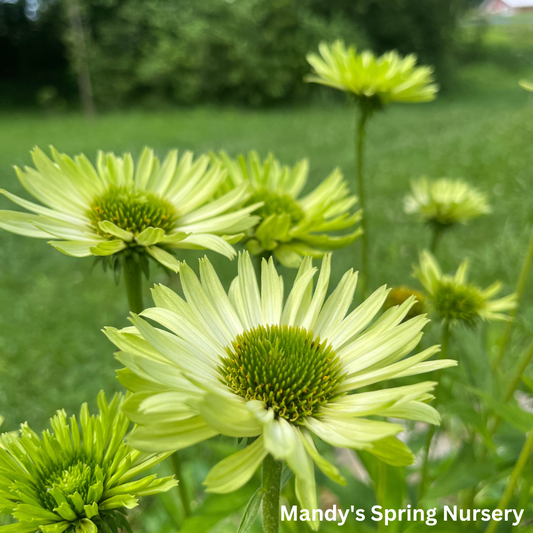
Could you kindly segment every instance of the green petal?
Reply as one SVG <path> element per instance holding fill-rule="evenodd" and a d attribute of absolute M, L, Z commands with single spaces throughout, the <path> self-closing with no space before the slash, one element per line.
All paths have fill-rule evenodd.
<path fill-rule="evenodd" d="M 16 234 L 36 238 L 45 238 L 49 239 L 51 235 L 35 226 L 33 222 L 38 222 L 41 220 L 40 216 L 21 212 L 1 210 L 0 213 L 0 228 Z"/>
<path fill-rule="evenodd" d="M 238 489 L 249 481 L 267 454 L 263 444 L 263 437 L 261 436 L 244 449 L 224 459 L 215 466 L 209 473 L 204 483 L 206 487 L 207 492 L 228 493 Z"/>
<path fill-rule="evenodd" d="M 74 257 L 87 257 L 93 254 L 91 250 L 95 247 L 99 245 L 101 241 L 88 242 L 84 241 L 49 241 L 48 245 L 49 244 L 58 250 L 66 255 Z"/>
<path fill-rule="evenodd" d="M 145 246 L 151 246 L 156 244 L 162 241 L 165 236 L 165 231 L 161 228 L 148 227 L 145 229 L 135 237 L 135 240 L 138 245 Z"/>
<path fill-rule="evenodd" d="M 154 246 L 147 246 L 146 250 L 156 261 L 162 264 L 162 265 L 176 273 L 178 273 L 180 269 L 180 262 L 172 255 L 161 248 Z"/>
<path fill-rule="evenodd" d="M 110 221 L 105 220 L 99 222 L 99 226 L 101 230 L 122 240 L 126 242 L 132 241 L 134 236 L 132 232 L 123 229 L 119 227 Z"/>
<path fill-rule="evenodd" d="M 75 533 L 96 533 L 99 531 L 98 530 L 95 524 L 90 520 L 85 518 L 80 521 L 78 526 L 76 528 Z"/>
<path fill-rule="evenodd" d="M 97 256 L 107 256 L 112 255 L 121 251 L 126 248 L 126 244 L 121 240 L 113 240 L 109 241 L 100 242 L 96 247 L 91 247 L 90 250 L 91 254 Z"/>

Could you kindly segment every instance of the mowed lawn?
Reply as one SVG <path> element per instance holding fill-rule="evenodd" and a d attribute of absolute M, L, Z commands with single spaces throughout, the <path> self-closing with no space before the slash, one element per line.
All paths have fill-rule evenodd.
<path fill-rule="evenodd" d="M 424 175 L 433 178 L 445 176 L 463 178 L 489 194 L 494 213 L 446 236 L 439 256 L 446 270 L 454 270 L 465 256 L 471 260 L 471 277 L 484 287 L 499 278 L 509 292 L 514 286 L 530 231 L 533 212 L 533 100 L 512 81 L 506 90 L 480 96 L 444 97 L 431 104 L 395 106 L 374 118 L 369 129 L 367 166 L 370 236 L 372 259 L 371 287 L 409 283 L 418 286 L 410 276 L 419 251 L 429 243 L 429 232 L 403 213 L 403 200 L 411 179 Z M 56 409 L 77 410 L 82 401 L 93 403 L 98 390 L 118 391 L 112 347 L 100 330 L 106 325 L 123 326 L 127 324 L 127 304 L 123 286 L 116 286 L 111 274 L 94 267 L 92 259 L 76 259 L 64 256 L 42 241 L 0 232 L 0 414 L 6 417 L 3 429 L 14 429 L 20 422 L 29 421 L 35 429 L 41 429 Z M 0 117 L 0 187 L 29 198 L 17 180 L 12 166 L 31 164 L 29 151 L 36 144 L 44 149 L 51 144 L 70 155 L 84 152 L 94 161 L 97 149 L 119 152 L 131 151 L 136 157 L 145 145 L 152 146 L 160 157 L 173 147 L 198 153 L 226 149 L 232 156 L 255 148 L 264 157 L 270 150 L 283 162 L 290 164 L 308 156 L 312 167 L 307 190 L 319 183 L 337 165 L 352 181 L 355 111 L 347 106 L 314 107 L 255 111 L 207 109 L 173 109 L 157 112 L 116 112 L 99 116 L 93 124 L 76 115 L 13 114 Z M 346 269 L 359 267 L 358 244 L 334 254 L 333 283 L 337 282 Z M 236 263 L 209 254 L 227 287 L 236 271 Z M 176 279 L 170 279 L 160 270 L 153 268 L 150 283 L 161 282 L 177 286 Z M 183 254 L 196 270 L 198 253 Z M 13 208 L 7 200 L 0 200 L 0 208 Z M 529 291 L 525 307 L 531 311 L 531 295 Z M 521 321 L 527 328 L 529 321 L 522 317 Z"/>

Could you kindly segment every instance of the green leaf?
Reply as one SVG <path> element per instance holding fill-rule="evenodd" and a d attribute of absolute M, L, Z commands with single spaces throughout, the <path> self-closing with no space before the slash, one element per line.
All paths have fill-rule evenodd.
<path fill-rule="evenodd" d="M 240 524 L 237 533 L 248 533 L 250 529 L 253 525 L 256 519 L 260 509 L 261 504 L 265 491 L 263 488 L 259 488 L 253 495 L 250 499 L 246 507 Z"/>
<path fill-rule="evenodd" d="M 533 414 L 522 410 L 514 400 L 506 403 L 495 398 L 489 394 L 479 390 L 473 389 L 473 392 L 483 401 L 486 406 L 497 414 L 500 418 L 519 431 L 525 434 L 532 430 L 533 426 Z"/>
<path fill-rule="evenodd" d="M 197 532 L 207 533 L 221 521 L 244 507 L 251 498 L 253 488 L 245 486 L 237 491 L 227 494 L 211 494 L 207 496 L 202 504 L 196 510 L 194 514 L 183 523 L 180 533 L 199 533 Z"/>

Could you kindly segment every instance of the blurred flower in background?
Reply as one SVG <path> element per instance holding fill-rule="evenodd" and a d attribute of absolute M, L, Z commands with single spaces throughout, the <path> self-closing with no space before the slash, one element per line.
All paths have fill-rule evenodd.
<path fill-rule="evenodd" d="M 429 308 L 440 320 L 453 324 L 461 323 L 471 327 L 475 326 L 480 320 L 510 320 L 505 312 L 514 309 L 516 305 L 516 297 L 514 293 L 498 299 L 493 299 L 501 290 L 502 284 L 497 282 L 483 290 L 473 284 L 467 283 L 468 260 L 464 260 L 459 267 L 454 276 L 443 274 L 437 260 L 427 251 L 420 253 L 420 264 L 415 267 L 414 275 L 424 287 Z"/>
<path fill-rule="evenodd" d="M 247 157 L 240 155 L 236 160 L 231 159 L 224 151 L 214 158 L 222 162 L 229 175 L 223 190 L 241 189 L 244 185 L 252 192 L 248 203 L 253 205 L 264 204 L 254 213 L 261 218 L 257 225 L 248 232 L 247 248 L 252 254 L 269 256 L 273 254 L 285 267 L 299 267 L 304 254 L 319 259 L 325 252 L 345 247 L 355 241 L 361 234 L 360 228 L 340 237 L 330 233 L 349 228 L 360 221 L 363 215 L 361 210 L 351 213 L 351 208 L 357 203 L 357 197 L 351 194 L 340 170 L 336 169 L 313 191 L 300 198 L 300 194 L 308 179 L 309 165 L 308 160 L 302 160 L 292 167 L 284 166 L 271 154 L 262 162 L 257 153 L 252 150 Z"/>
<path fill-rule="evenodd" d="M 306 81 L 329 86 L 353 94 L 361 105 L 373 109 L 378 109 L 392 102 L 407 102 L 412 103 L 433 101 L 436 96 L 439 87 L 434 83 L 433 68 L 416 66 L 416 56 L 411 54 L 405 57 L 400 56 L 395 50 L 378 57 L 369 51 L 358 52 L 354 46 L 346 47 L 343 41 L 337 41 L 331 44 L 323 43 L 319 45 L 320 56 L 314 53 L 308 54 L 307 59 L 315 71 L 306 77 Z"/>
<path fill-rule="evenodd" d="M 30 533 L 38 531 L 42 533 L 95 533 L 100 530 L 116 533 L 120 530 L 130 530 L 126 518 L 126 510 L 137 506 L 139 497 L 167 491 L 178 483 L 171 477 L 157 479 L 154 474 L 135 481 L 137 476 L 166 458 L 169 454 L 147 454 L 132 449 L 123 442 L 130 423 L 122 411 L 123 396 L 117 394 L 109 404 L 102 391 L 97 399 L 100 411 L 98 417 L 90 416 L 87 404 L 82 405 L 79 421 L 73 415 L 68 422 L 65 411 L 59 411 L 51 420 L 52 432 L 44 431 L 41 438 L 24 423 L 19 435 L 4 434 L 1 438 L 3 448 L 0 452 L 0 514 L 11 514 L 18 522 L 0 529 L 12 533 Z"/>
<path fill-rule="evenodd" d="M 262 261 L 261 291 L 248 252 L 239 257 L 239 272 L 227 295 L 208 259 L 200 260 L 200 280 L 184 262 L 179 272 L 186 301 L 166 287 L 158 286 L 153 291 L 156 306 L 130 318 L 135 328 L 105 329 L 108 336 L 121 350 L 116 356 L 127 368 L 119 372 L 121 383 L 134 394 L 125 403 L 124 412 L 137 424 L 129 440 L 139 450 L 162 452 L 184 448 L 219 434 L 256 440 L 213 467 L 205 482 L 208 491 L 222 493 L 234 491 L 247 482 L 267 455 L 286 462 L 296 475 L 296 493 L 303 508 L 317 508 L 314 464 L 334 481 L 343 482 L 338 470 L 317 452 L 312 434 L 331 445 L 366 450 L 391 465 L 410 465 L 414 458 L 407 446 L 395 436 L 405 429 L 397 423 L 369 419 L 375 415 L 439 424 L 439 414 L 429 405 L 436 382 L 426 382 L 369 392 L 356 392 L 367 386 L 455 365 L 455 360 L 425 361 L 440 350 L 436 345 L 405 359 L 418 344 L 427 320 L 423 315 L 401 323 L 414 303 L 414 297 L 389 310 L 371 325 L 387 297 L 388 290 L 383 286 L 347 316 L 357 283 L 357 273 L 349 270 L 326 301 L 332 255 L 325 255 L 315 290 L 312 281 L 317 271 L 308 256 L 303 261 L 287 300 L 283 305 L 283 281 L 275 269 L 273 259 Z M 147 320 L 158 322 L 165 330 L 152 326 Z"/>
<path fill-rule="evenodd" d="M 447 227 L 457 224 L 464 224 L 473 219 L 491 213 L 486 194 L 482 193 L 465 182 L 459 179 L 455 180 L 444 178 L 431 181 L 424 177 L 411 183 L 411 193 L 405 197 L 404 206 L 406 213 L 415 215 L 422 221 L 434 226 Z"/>
<path fill-rule="evenodd" d="M 72 158 L 51 148 L 53 162 L 37 147 L 31 154 L 36 168 L 16 169 L 18 178 L 26 189 L 47 207 L 33 203 L 5 191 L 0 191 L 12 201 L 31 212 L 0 211 L 0 227 L 14 233 L 36 238 L 53 239 L 50 244 L 65 254 L 77 257 L 95 256 L 106 257 L 125 251 L 146 254 L 169 269 L 177 271 L 179 263 L 171 253 L 178 249 L 209 249 L 231 258 L 236 254 L 231 244 L 243 236 L 242 232 L 253 226 L 258 219 L 249 215 L 259 204 L 238 208 L 250 195 L 245 184 L 214 200 L 214 195 L 227 175 L 220 164 L 210 164 L 208 155 L 194 160 L 192 152 L 186 152 L 179 161 L 177 151 L 171 151 L 161 165 L 151 149 L 144 149 L 136 167 L 130 153 L 118 158 L 115 154 L 99 152 L 96 169 L 83 154 Z"/>

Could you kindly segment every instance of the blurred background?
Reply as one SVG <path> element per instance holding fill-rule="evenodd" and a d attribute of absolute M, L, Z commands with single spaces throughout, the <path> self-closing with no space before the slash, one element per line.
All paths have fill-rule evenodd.
<path fill-rule="evenodd" d="M 29 152 L 36 144 L 44 149 L 50 144 L 71 155 L 83 152 L 94 162 L 97 149 L 138 154 L 149 144 L 161 158 L 171 148 L 201 152 L 223 149 L 234 155 L 256 148 L 263 157 L 271 150 L 286 165 L 308 156 L 311 166 L 308 191 L 339 166 L 353 185 L 355 112 L 341 92 L 302 82 L 309 68 L 304 57 L 323 40 L 339 39 L 381 53 L 391 49 L 417 54 L 422 64 L 433 65 L 441 91 L 437 100 L 431 104 L 395 105 L 375 117 L 369 129 L 367 166 L 373 289 L 383 284 L 419 286 L 410 276 L 420 249 L 429 245 L 430 232 L 403 213 L 403 201 L 411 179 L 422 176 L 462 178 L 489 194 L 494 213 L 446 236 L 439 256 L 445 270 L 454 271 L 465 256 L 471 258 L 471 278 L 482 287 L 500 278 L 506 294 L 513 290 L 532 228 L 533 98 L 518 86 L 519 79 L 533 80 L 533 0 L 296 0 L 0 0 L 0 187 L 28 198 L 11 166 L 31 164 Z M 117 391 L 113 347 L 99 330 L 105 326 L 126 326 L 127 304 L 123 285 L 116 287 L 112 275 L 93 267 L 93 260 L 65 257 L 44 242 L 0 231 L 0 413 L 6 419 L 2 429 L 10 431 L 26 420 L 40 431 L 57 408 L 77 411 L 84 400 L 94 406 L 98 390 Z M 498 325 L 479 336 L 465 330 L 451 348 L 450 357 L 470 356 L 480 380 L 487 377 L 485 355 L 501 332 Z M 213 442 L 186 453 L 186 474 L 198 488 L 210 467 L 236 444 L 217 438 Z M 166 514 L 155 501 L 143 506 L 141 532 L 175 531 L 172 517 L 176 503 L 171 493 Z M 529 286 L 506 366 L 521 354 L 533 331 L 533 300 Z M 334 254 L 332 287 L 346 270 L 359 265 L 359 244 Z M 250 495 L 245 490 L 214 506 L 212 526 L 243 506 Z M 349 487 L 333 489 L 353 503 L 356 491 L 361 505 L 373 503 L 365 484 L 352 476 Z M 236 272 L 236 263 L 210 255 L 227 287 Z M 177 280 L 154 267 L 145 292 L 156 281 L 178 288 Z M 439 333 L 429 328 L 424 343 L 437 342 Z M 199 253 L 182 254 L 194 267 Z M 207 525 L 192 524 L 191 531 L 208 531 Z M 15 208 L 2 197 L 0 208 Z M 288 285 L 295 272 L 284 270 Z M 232 517 L 228 531 L 236 530 Z"/>

